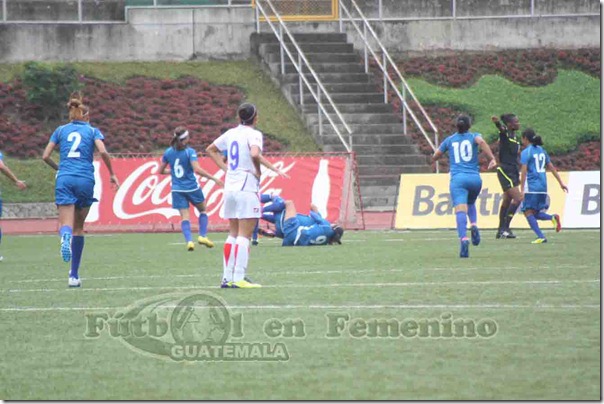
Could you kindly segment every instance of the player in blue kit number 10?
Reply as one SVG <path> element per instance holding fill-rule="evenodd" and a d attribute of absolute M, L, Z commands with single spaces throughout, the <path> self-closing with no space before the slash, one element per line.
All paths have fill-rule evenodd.
<path fill-rule="evenodd" d="M 533 130 L 529 128 L 524 131 L 522 135 L 522 143 L 525 148 L 521 154 L 521 191 L 524 197 L 523 199 L 522 210 L 531 228 L 538 237 L 531 243 L 536 244 L 540 244 L 548 242 L 538 225 L 537 220 L 545 220 L 552 221 L 557 233 L 561 230 L 561 222 L 558 214 L 549 215 L 545 213 L 549 206 L 547 202 L 547 183 L 546 170 L 549 169 L 553 174 L 562 189 L 568 193 L 568 187 L 565 185 L 555 167 L 551 162 L 549 156 L 543 147 L 543 142 L 541 137 L 535 134 Z"/>
<path fill-rule="evenodd" d="M 489 159 L 488 169 L 496 168 L 496 160 L 489 146 L 479 133 L 468 132 L 471 126 L 470 117 L 462 114 L 456 121 L 457 132 L 446 138 L 435 152 L 432 158 L 433 163 L 444 155 L 444 153 L 449 152 L 450 168 L 450 192 L 456 215 L 457 230 L 460 241 L 460 258 L 469 258 L 469 241 L 467 237 L 467 220 L 470 219 L 472 244 L 477 246 L 480 242 L 480 235 L 477 223 L 477 213 L 475 202 L 482 188 L 482 181 L 478 162 L 479 146 L 487 155 Z"/>
<path fill-rule="evenodd" d="M 213 176 L 199 166 L 196 150 L 188 146 L 190 139 L 188 130 L 182 126 L 175 129 L 171 142 L 171 146 L 164 152 L 159 172 L 166 175 L 165 170 L 169 164 L 172 183 L 172 202 L 173 208 L 179 211 L 181 218 L 181 229 L 184 236 L 188 251 L 194 251 L 195 245 L 192 240 L 189 210 L 190 204 L 194 205 L 199 213 L 198 223 L 199 227 L 198 243 L 209 248 L 214 247 L 214 243 L 207 237 L 208 217 L 206 213 L 205 197 L 196 178 L 195 173 L 207 178 L 222 186 L 224 185 L 221 180 Z"/>

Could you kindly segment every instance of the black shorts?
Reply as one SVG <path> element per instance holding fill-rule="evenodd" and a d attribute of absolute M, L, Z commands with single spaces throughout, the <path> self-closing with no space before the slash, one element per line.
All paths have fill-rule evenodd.
<path fill-rule="evenodd" d="M 500 184 L 502 188 L 503 192 L 506 192 L 510 189 L 519 185 L 519 173 L 517 169 L 513 169 L 498 167 L 497 170 L 497 174 Z"/>

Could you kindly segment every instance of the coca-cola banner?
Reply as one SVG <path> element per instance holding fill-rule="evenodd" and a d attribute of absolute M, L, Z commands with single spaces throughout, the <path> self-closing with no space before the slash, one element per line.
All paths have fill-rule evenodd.
<path fill-rule="evenodd" d="M 179 212 L 171 207 L 171 176 L 159 174 L 160 157 L 148 157 L 144 158 L 112 158 L 112 166 L 122 186 L 117 190 L 110 185 L 108 169 L 101 161 L 95 161 L 95 196 L 100 202 L 92 206 L 87 221 L 93 229 L 106 227 L 114 230 L 161 229 L 180 222 Z M 261 182 L 261 193 L 272 193 L 294 201 L 298 212 L 307 214 L 312 201 L 323 215 L 333 222 L 338 222 L 343 208 L 342 200 L 349 173 L 349 155 L 295 156 L 268 156 L 270 162 L 287 174 L 289 178 L 281 177 L 264 167 Z M 218 215 L 223 202 L 223 188 L 206 178 L 198 178 L 201 187 L 206 198 L 207 212 L 211 229 L 225 229 L 227 222 Z M 199 157 L 199 165 L 214 176 L 224 180 L 225 173 L 217 167 L 209 157 Z M 197 209 L 191 208 L 192 217 L 198 217 Z"/>

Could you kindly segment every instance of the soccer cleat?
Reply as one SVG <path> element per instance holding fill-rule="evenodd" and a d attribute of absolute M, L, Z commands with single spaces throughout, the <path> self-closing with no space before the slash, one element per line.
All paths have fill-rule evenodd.
<path fill-rule="evenodd" d="M 212 248 L 214 247 L 214 243 L 208 238 L 207 237 L 199 236 L 198 238 L 198 242 L 200 245 L 204 245 L 208 248 Z"/>
<path fill-rule="evenodd" d="M 511 230 L 505 230 L 501 232 L 500 237 L 500 238 L 505 239 L 515 239 L 516 237 L 512 232 Z"/>
<path fill-rule="evenodd" d="M 554 214 L 551 219 L 554 226 L 556 230 L 556 232 L 560 232 L 561 230 L 561 222 L 560 217 L 558 214 Z"/>
<path fill-rule="evenodd" d="M 71 247 L 71 238 L 72 240 L 71 234 L 65 233 L 62 238 L 61 241 L 61 255 L 64 262 L 69 262 L 71 259 L 72 254 Z"/>
<path fill-rule="evenodd" d="M 469 240 L 466 239 L 461 241 L 460 252 L 460 258 L 468 258 L 469 256 Z"/>
<path fill-rule="evenodd" d="M 81 287 L 81 282 L 79 278 L 71 277 L 69 277 L 68 282 L 68 287 L 71 288 Z"/>
<path fill-rule="evenodd" d="M 232 282 L 228 282 L 225 280 L 223 280 L 220 286 L 222 288 L 232 288 L 233 286 L 232 287 Z"/>
<path fill-rule="evenodd" d="M 257 246 L 259 243 L 257 239 L 253 239 L 251 242 L 251 243 L 253 246 Z"/>
<path fill-rule="evenodd" d="M 477 226 L 471 226 L 471 240 L 473 245 L 476 246 L 480 244 L 481 239 L 479 230 Z"/>
<path fill-rule="evenodd" d="M 231 288 L 259 288 L 262 286 L 259 284 L 254 283 L 246 281 L 245 279 L 240 281 L 231 283 Z"/>
<path fill-rule="evenodd" d="M 547 243 L 547 239 L 543 238 L 539 238 L 535 239 L 535 240 L 530 243 L 532 244 L 538 244 Z"/>
<path fill-rule="evenodd" d="M 275 237 L 275 233 L 271 232 L 271 231 L 260 228 L 259 228 L 258 232 L 261 236 L 270 238 L 274 238 Z"/>
<path fill-rule="evenodd" d="M 187 243 L 187 250 L 190 251 L 194 251 L 195 247 L 195 245 L 192 241 Z"/>

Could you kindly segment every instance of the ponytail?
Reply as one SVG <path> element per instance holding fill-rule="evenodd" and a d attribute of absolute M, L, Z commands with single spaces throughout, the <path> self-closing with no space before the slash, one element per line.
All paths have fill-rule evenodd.
<path fill-rule="evenodd" d="M 543 146 L 543 141 L 541 137 L 542 136 L 536 135 L 536 134 L 533 129 L 529 128 L 523 131 L 522 136 L 522 137 L 527 139 L 533 146 Z"/>
<path fill-rule="evenodd" d="M 189 134 L 188 130 L 184 127 L 180 126 L 175 129 L 170 144 L 171 147 L 177 150 L 183 150 L 186 146 L 181 142 L 187 138 L 188 138 Z"/>
<path fill-rule="evenodd" d="M 457 117 L 456 126 L 457 130 L 460 134 L 468 132 L 471 126 L 471 121 L 469 116 L 465 115 L 461 115 Z"/>
<path fill-rule="evenodd" d="M 88 120 L 89 113 L 89 109 L 83 102 L 83 98 L 81 92 L 75 92 L 70 95 L 67 105 L 69 112 L 69 118 L 71 121 L 76 120 L 80 121 L 84 121 Z"/>

